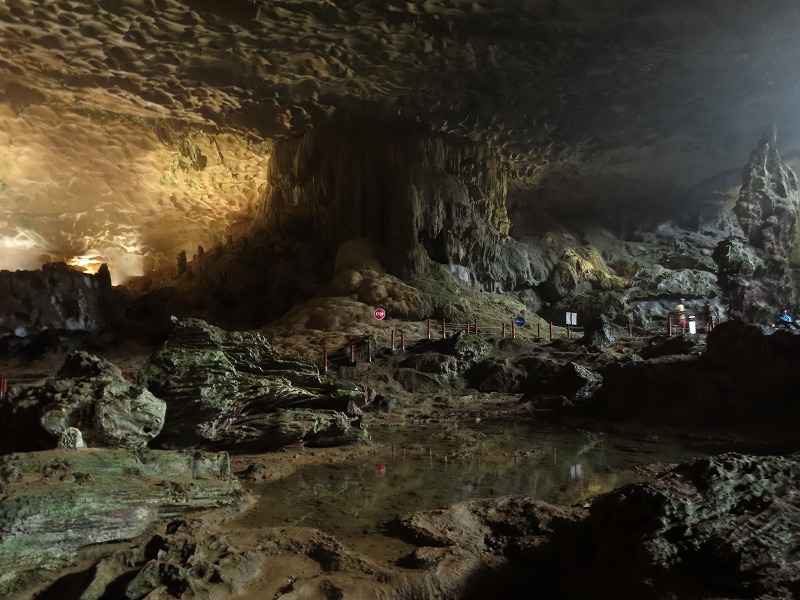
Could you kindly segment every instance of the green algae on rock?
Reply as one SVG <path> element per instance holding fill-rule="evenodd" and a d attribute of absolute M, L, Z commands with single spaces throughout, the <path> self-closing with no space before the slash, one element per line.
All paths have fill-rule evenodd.
<path fill-rule="evenodd" d="M 282 355 L 258 332 L 226 332 L 197 319 L 175 319 L 163 345 L 140 370 L 139 381 L 167 403 L 166 426 L 154 443 L 171 448 L 201 447 L 214 449 L 239 447 L 254 450 L 272 450 L 291 442 L 319 440 L 321 429 L 326 431 L 326 445 L 336 443 L 336 431 L 340 434 L 338 443 L 345 444 L 365 440 L 366 431 L 350 427 L 342 418 L 349 402 L 362 400 L 363 392 L 354 383 L 324 383 L 313 361 L 299 357 Z M 287 428 L 285 420 L 277 415 L 282 411 L 293 411 L 298 418 L 289 421 L 306 425 Z"/>
<path fill-rule="evenodd" d="M 121 450 L 82 449 L 66 451 L 59 450 L 7 455 L 0 458 L 0 563 L 0 594 L 10 594 L 39 571 L 55 569 L 73 563 L 80 549 L 93 545 L 137 538 L 157 522 L 196 511 L 239 505 L 243 493 L 238 481 L 231 473 L 228 454 L 184 453 L 144 450 Z"/>

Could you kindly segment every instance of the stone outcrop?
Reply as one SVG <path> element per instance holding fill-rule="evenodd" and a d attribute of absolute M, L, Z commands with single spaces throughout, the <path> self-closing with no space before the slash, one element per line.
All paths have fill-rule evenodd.
<path fill-rule="evenodd" d="M 797 294 L 787 273 L 789 268 L 798 265 L 798 209 L 800 205 L 800 197 L 796 175 L 781 159 L 777 150 L 777 130 L 773 125 L 763 135 L 758 148 L 753 151 L 743 173 L 741 193 L 733 210 L 744 233 L 747 246 L 734 239 L 723 240 L 714 251 L 714 258 L 719 267 L 720 283 L 729 299 L 731 312 L 755 320 L 762 320 L 772 315 L 776 309 L 788 304 L 796 304 Z"/>
<path fill-rule="evenodd" d="M 112 289 L 111 279 L 107 268 L 102 267 L 95 276 L 75 270 L 63 263 L 48 263 L 38 271 L 0 271 L 0 347 L 11 351 L 29 345 L 47 347 L 53 344 L 57 345 L 58 336 L 85 333 L 94 336 L 113 334 L 120 323 L 121 316 L 119 304 Z"/>
<path fill-rule="evenodd" d="M 0 596 L 9 597 L 37 572 L 71 564 L 79 549 L 98 544 L 132 539 L 143 534 L 156 522 L 196 511 L 240 505 L 242 492 L 238 482 L 232 475 L 227 454 L 179 453 L 168 452 L 84 449 L 5 455 L 0 460 Z"/>
<path fill-rule="evenodd" d="M 376 247 L 375 271 L 407 279 L 426 271 L 430 260 L 447 266 L 464 286 L 496 292 L 501 281 L 513 289 L 524 277 L 500 260 L 510 225 L 505 205 L 507 176 L 497 155 L 485 146 L 429 133 L 415 125 L 393 120 L 370 119 L 367 123 L 360 117 L 339 117 L 335 122 L 297 137 L 277 143 L 269 162 L 268 186 L 244 237 L 220 250 L 196 257 L 174 290 L 161 292 L 178 298 L 178 309 L 184 304 L 197 310 L 211 304 L 219 310 L 219 304 L 247 306 L 250 315 L 261 322 L 278 317 L 294 306 L 311 298 L 334 277 L 334 259 L 342 247 L 359 239 Z M 524 262 L 524 253 L 518 249 L 506 258 Z M 150 308 L 159 309 L 154 299 Z M 343 281 L 328 286 L 334 289 Z"/>
<path fill-rule="evenodd" d="M 490 357 L 471 368 L 466 375 L 471 386 L 482 392 L 498 392 L 511 393 L 542 392 L 546 389 L 545 384 L 554 374 L 558 369 L 558 364 L 550 358 L 530 355 L 528 356 Z"/>
<path fill-rule="evenodd" d="M 637 352 L 637 356 L 643 359 L 650 359 L 667 356 L 682 355 L 686 355 L 692 352 L 697 346 L 699 339 L 698 334 L 682 333 L 680 326 L 672 324 L 677 334 L 672 336 L 658 336 L 653 338 L 647 345 Z"/>
<path fill-rule="evenodd" d="M 4 416 L 0 429 L 4 433 L 1 448 L 6 452 L 40 449 L 41 445 L 52 448 L 69 429 L 77 429 L 87 446 L 142 448 L 158 435 L 164 424 L 166 404 L 144 387 L 127 381 L 118 367 L 83 350 L 69 354 L 57 375 L 41 386 L 24 389 L 14 399 L 0 403 L 0 411 Z M 36 433 L 44 430 L 51 437 L 48 441 Z"/>
<path fill-rule="evenodd" d="M 165 530 L 131 549 L 121 550 L 102 560 L 96 566 L 92 580 L 81 595 L 82 600 L 100 600 L 117 591 L 125 598 L 144 598 L 148 596 L 179 597 L 191 595 L 209 600 L 224 600 L 240 593 L 246 584 L 258 576 L 263 558 L 253 549 L 241 551 L 222 535 L 209 535 L 201 529 L 202 522 L 177 520 L 170 523 Z M 56 592 L 57 584 L 50 589 Z"/>
<path fill-rule="evenodd" d="M 574 362 L 570 362 L 559 369 L 548 382 L 546 388 L 549 393 L 563 396 L 578 402 L 587 402 L 600 390 L 603 383 L 603 377 Z"/>
<path fill-rule="evenodd" d="M 674 467 L 650 483 L 629 484 L 588 502 L 588 509 L 555 507 L 529 498 L 501 498 L 459 502 L 443 509 L 402 515 L 390 523 L 390 531 L 419 547 L 404 558 L 403 566 L 440 573 L 448 569 L 457 573 L 471 554 L 484 552 L 483 568 L 471 573 L 469 591 L 450 590 L 441 597 L 473 598 L 500 597 L 516 599 L 529 598 L 532 585 L 542 597 L 579 598 L 611 598 L 650 600 L 679 597 L 748 598 L 792 598 L 800 582 L 800 567 L 795 555 L 800 538 L 800 507 L 795 490 L 800 482 L 800 456 L 764 457 L 728 454 L 717 457 L 698 459 Z"/>
<path fill-rule="evenodd" d="M 588 536 L 585 547 L 595 576 L 583 580 L 600 583 L 601 575 L 606 589 L 627 598 L 665 598 L 668 591 L 689 590 L 698 597 L 755 598 L 793 597 L 800 582 L 800 565 L 796 559 L 796 550 L 800 542 L 800 503 L 795 490 L 800 483 L 800 456 L 765 457 L 729 454 L 711 458 L 699 459 L 677 466 L 653 483 L 631 484 L 600 497 L 592 503 L 586 523 Z"/>
<path fill-rule="evenodd" d="M 366 440 L 366 431 L 349 426 L 343 414 L 350 400 L 361 401 L 364 393 L 354 385 L 322 383 L 317 367 L 308 359 L 279 354 L 259 332 L 226 332 L 197 319 L 174 319 L 162 346 L 141 368 L 138 381 L 167 403 L 166 422 L 161 434 L 153 443 L 162 447 L 247 448 L 263 450 L 275 449 L 290 442 L 305 441 L 309 443 L 348 443 Z"/>

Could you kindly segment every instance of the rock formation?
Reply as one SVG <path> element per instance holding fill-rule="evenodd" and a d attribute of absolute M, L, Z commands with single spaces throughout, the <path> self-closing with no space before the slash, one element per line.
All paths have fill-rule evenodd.
<path fill-rule="evenodd" d="M 366 439 L 366 431 L 351 426 L 344 413 L 350 400 L 360 400 L 364 394 L 355 385 L 321 383 L 318 368 L 310 360 L 279 354 L 258 332 L 227 332 L 196 319 L 174 319 L 162 347 L 141 368 L 138 381 L 167 403 L 164 429 L 154 443 L 165 448 L 247 448 L 261 451 L 274 449 L 296 441 L 322 445 L 362 442 Z"/>
<path fill-rule="evenodd" d="M 343 123 L 310 132 L 298 140 L 283 142 L 276 146 L 271 164 L 270 187 L 254 226 L 268 231 L 284 245 L 300 240 L 315 240 L 320 247 L 319 260 L 335 255 L 339 247 L 348 240 L 364 238 L 381 245 L 380 261 L 394 274 L 406 279 L 420 273 L 429 259 L 464 269 L 467 283 L 487 288 L 492 284 L 491 270 L 509 226 L 505 205 L 506 182 L 498 157 L 484 147 L 430 134 L 419 128 L 350 118 Z"/>
<path fill-rule="evenodd" d="M 715 250 L 714 258 L 719 267 L 720 284 L 728 297 L 731 311 L 735 314 L 757 321 L 770 320 L 781 307 L 797 304 L 797 292 L 790 269 L 797 266 L 798 236 L 797 220 L 800 207 L 800 196 L 796 175 L 781 159 L 777 151 L 777 130 L 773 125 L 763 135 L 758 148 L 751 153 L 749 162 L 744 170 L 740 195 L 733 210 L 744 233 L 744 241 L 731 238 L 722 241 Z"/>
<path fill-rule="evenodd" d="M 227 454 L 209 455 L 200 453 L 188 454 L 147 451 L 77 449 L 73 450 L 5 455 L 0 462 L 0 537 L 0 594 L 8 598 L 37 572 L 71 564 L 76 559 L 79 549 L 98 544 L 137 538 L 159 521 L 202 510 L 239 505 L 242 492 L 237 480 L 231 475 Z"/>
<path fill-rule="evenodd" d="M 108 268 L 103 268 L 94 276 L 73 269 L 62 263 L 49 263 L 38 271 L 0 271 L 0 345 L 8 351 L 15 351 L 22 347 L 58 347 L 60 335 L 68 345 L 70 335 L 85 335 L 98 338 L 103 334 L 113 335 L 121 323 L 121 303 L 112 288 Z"/>
<path fill-rule="evenodd" d="M 676 467 L 652 484 L 634 484 L 602 496 L 592 503 L 586 523 L 588 527 L 589 563 L 593 563 L 594 577 L 585 579 L 578 586 L 587 590 L 595 584 L 626 598 L 663 598 L 667 590 L 692 590 L 677 593 L 736 598 L 760 598 L 791 597 L 800 581 L 800 569 L 794 554 L 800 539 L 800 507 L 794 491 L 800 479 L 798 456 L 761 458 L 729 454 L 713 458 L 696 460 Z"/>
<path fill-rule="evenodd" d="M 41 386 L 28 388 L 10 401 L 0 403 L 1 411 L 4 417 L 0 430 L 4 434 L 1 448 L 5 452 L 35 450 L 42 446 L 52 448 L 69 429 L 77 429 L 82 439 L 88 446 L 142 448 L 158 435 L 164 424 L 166 404 L 142 386 L 126 381 L 118 367 L 83 350 L 69 354 L 57 376 Z M 42 431 L 51 436 L 49 440 L 43 440 Z"/>

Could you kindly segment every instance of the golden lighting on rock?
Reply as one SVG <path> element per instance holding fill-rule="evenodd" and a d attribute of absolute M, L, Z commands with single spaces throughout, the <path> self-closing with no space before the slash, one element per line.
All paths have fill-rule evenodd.
<path fill-rule="evenodd" d="M 248 221 L 254 204 L 265 193 L 268 146 L 230 134 L 208 134 L 194 130 L 158 130 L 150 121 L 99 119 L 44 105 L 32 105 L 21 110 L 0 104 L 0 270 L 36 269 L 48 261 L 63 260 L 79 270 L 94 273 L 104 263 L 108 264 L 115 286 L 150 269 L 174 266 L 177 254 L 182 250 L 191 257 L 200 245 L 209 250 L 226 239 L 230 227 Z"/>

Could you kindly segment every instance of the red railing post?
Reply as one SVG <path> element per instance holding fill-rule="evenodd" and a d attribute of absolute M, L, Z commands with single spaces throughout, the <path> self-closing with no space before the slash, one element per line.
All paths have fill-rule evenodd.
<path fill-rule="evenodd" d="M 549 324 L 549 337 L 552 342 L 553 339 L 553 325 L 552 320 Z"/>
<path fill-rule="evenodd" d="M 392 329 L 391 334 L 391 351 L 395 351 L 395 331 L 396 330 Z"/>
<path fill-rule="evenodd" d="M 466 331 L 468 335 L 471 331 L 471 323 L 468 321 L 466 324 Z"/>
<path fill-rule="evenodd" d="M 633 324 L 629 322 L 628 325 L 628 329 L 629 337 L 633 337 Z"/>
<path fill-rule="evenodd" d="M 476 319 L 474 323 L 474 333 L 477 335 L 479 332 L 478 324 L 478 320 Z"/>
<path fill-rule="evenodd" d="M 429 318 L 427 321 L 427 339 L 431 339 L 431 322 Z"/>
<path fill-rule="evenodd" d="M 373 362 L 373 354 L 371 340 L 367 339 L 367 348 L 368 362 L 371 363 Z"/>
<path fill-rule="evenodd" d="M 354 365 L 356 361 L 356 348 L 355 344 L 351 344 L 350 352 L 350 356 L 351 360 L 350 361 L 352 365 Z"/>
<path fill-rule="evenodd" d="M 512 319 L 511 326 L 511 335 L 512 339 L 515 339 L 516 337 L 516 329 L 514 321 Z"/>
<path fill-rule="evenodd" d="M 401 351 L 405 351 L 404 337 L 404 333 L 401 329 L 399 333 L 400 337 L 400 343 Z"/>
<path fill-rule="evenodd" d="M 669 317 L 667 323 L 667 331 L 669 336 L 673 335 L 672 334 L 672 321 L 671 317 Z"/>
<path fill-rule="evenodd" d="M 567 335 L 568 339 L 571 339 L 571 325 L 567 325 Z"/>
<path fill-rule="evenodd" d="M 442 338 L 444 339 L 446 336 L 446 323 L 444 317 L 442 320 Z"/>
<path fill-rule="evenodd" d="M 328 352 L 326 348 L 324 348 L 323 351 L 323 373 L 327 373 L 328 369 Z"/>
<path fill-rule="evenodd" d="M 537 322 L 537 339 L 541 339 L 541 333 L 540 331 L 541 327 L 540 323 Z"/>
<path fill-rule="evenodd" d="M 501 328 L 501 338 L 505 339 L 505 323 L 502 323 Z"/>

